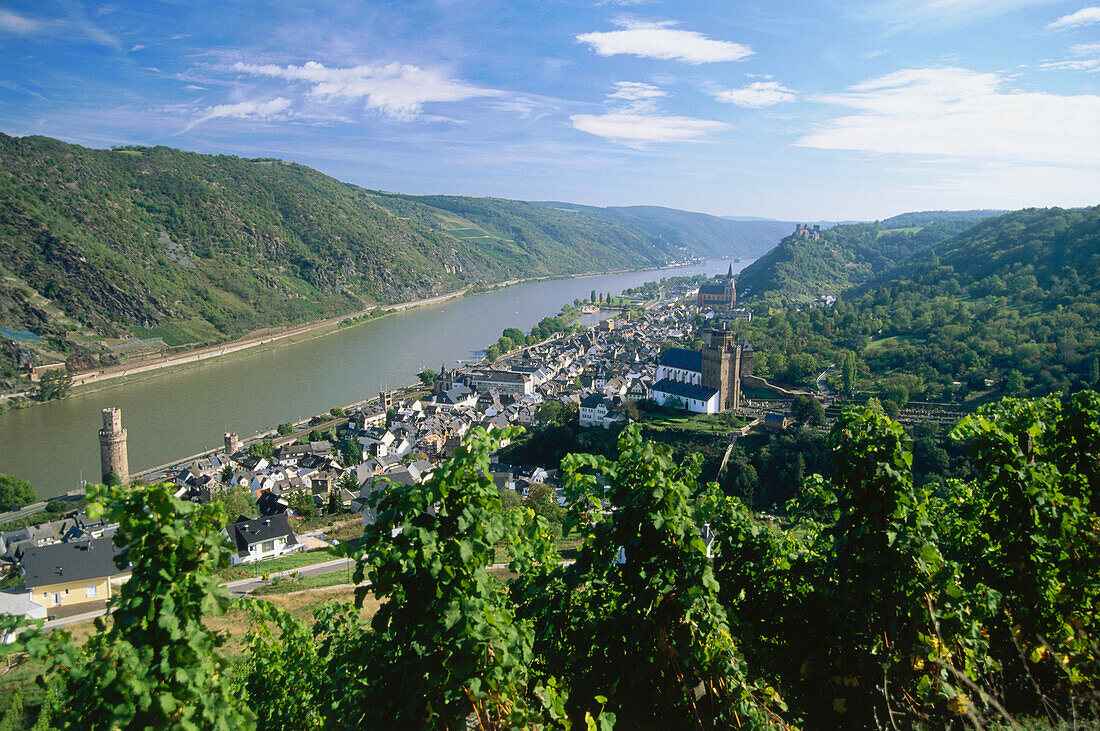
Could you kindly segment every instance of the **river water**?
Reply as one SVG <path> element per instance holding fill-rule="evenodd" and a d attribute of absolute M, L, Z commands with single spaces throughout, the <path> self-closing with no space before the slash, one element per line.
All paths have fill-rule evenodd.
<path fill-rule="evenodd" d="M 79 487 L 81 477 L 95 482 L 100 479 L 98 436 L 102 408 L 120 407 L 128 436 L 129 466 L 133 473 L 219 446 L 225 431 L 236 431 L 243 439 L 273 428 L 279 423 L 303 418 L 376 395 L 380 389 L 401 387 L 415 381 L 418 371 L 479 359 L 507 326 L 527 331 L 543 317 L 555 315 L 563 304 L 589 298 L 590 291 L 618 293 L 627 288 L 671 276 L 724 273 L 732 262 L 718 260 L 695 266 L 526 283 L 401 312 L 301 342 L 285 344 L 260 352 L 248 352 L 220 361 L 206 361 L 178 371 L 0 415 L 0 473 L 14 473 L 32 482 L 40 498 L 52 497 Z M 737 272 L 746 264 L 732 263 Z"/>

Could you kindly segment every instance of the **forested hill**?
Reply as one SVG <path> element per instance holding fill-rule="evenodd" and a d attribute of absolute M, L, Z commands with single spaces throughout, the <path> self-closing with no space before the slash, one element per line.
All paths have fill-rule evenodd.
<path fill-rule="evenodd" d="M 1049 303 L 1051 308 L 1071 297 L 1100 292 L 1100 206 L 1081 209 L 1025 209 L 985 220 L 962 233 L 915 255 L 909 262 L 867 283 L 861 290 L 896 285 L 907 280 L 948 293 L 964 291 L 971 296 L 1001 296 L 1015 304 L 1041 306 L 1046 298 L 1055 298 Z"/>
<path fill-rule="evenodd" d="M 973 219 L 964 216 L 944 217 L 933 223 L 915 223 L 923 216 L 933 214 L 904 214 L 882 222 L 844 224 L 825 230 L 800 229 L 782 240 L 780 244 L 746 268 L 738 277 L 738 289 L 747 295 L 791 301 L 807 301 L 823 294 L 835 295 L 851 287 L 861 285 L 910 259 L 916 253 L 943 241 L 973 225 Z"/>
<path fill-rule="evenodd" d="M 765 219 L 739 220 L 656 206 L 597 207 L 559 202 L 538 202 L 543 206 L 556 209 L 578 211 L 594 218 L 617 223 L 645 232 L 656 241 L 664 242 L 684 252 L 716 257 L 731 256 L 757 257 L 774 247 L 793 227 L 795 223 Z"/>
<path fill-rule="evenodd" d="M 713 250 L 713 241 L 687 230 L 674 241 L 618 221 L 516 201 L 442 196 L 414 197 L 372 191 L 343 183 L 304 166 L 273 160 L 196 154 L 163 147 L 86 148 L 49 138 L 0 136 L 0 327 L 44 336 L 40 349 L 51 358 L 76 356 L 86 365 L 94 365 L 106 339 L 127 336 L 162 337 L 170 346 L 218 341 L 259 328 L 355 311 L 372 302 L 400 301 L 454 290 L 468 284 L 520 277 L 651 266 Z M 0 378 L 11 374 L 14 355 L 0 352 Z"/>

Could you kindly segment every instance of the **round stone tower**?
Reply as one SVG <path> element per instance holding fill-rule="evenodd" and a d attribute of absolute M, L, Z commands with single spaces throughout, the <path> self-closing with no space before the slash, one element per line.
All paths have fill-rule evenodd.
<path fill-rule="evenodd" d="M 102 410 L 103 427 L 99 431 L 99 438 L 101 449 L 101 467 L 105 483 L 109 475 L 116 475 L 123 485 L 129 482 L 127 443 L 127 431 L 122 427 L 121 416 L 121 410 L 117 408 L 108 408 Z"/>

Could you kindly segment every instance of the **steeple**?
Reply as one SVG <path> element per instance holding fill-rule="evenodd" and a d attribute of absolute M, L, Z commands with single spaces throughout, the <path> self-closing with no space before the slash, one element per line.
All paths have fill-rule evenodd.
<path fill-rule="evenodd" d="M 728 281 L 733 279 L 732 264 L 732 262 L 729 266 L 728 272 L 726 276 Z"/>

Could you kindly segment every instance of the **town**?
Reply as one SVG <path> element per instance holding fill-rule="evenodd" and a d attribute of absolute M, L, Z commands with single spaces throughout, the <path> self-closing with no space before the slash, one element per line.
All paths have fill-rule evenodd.
<path fill-rule="evenodd" d="M 570 419 L 581 428 L 606 429 L 638 419 L 640 404 L 697 414 L 738 412 L 760 428 L 785 428 L 790 398 L 759 401 L 742 398 L 742 383 L 752 381 L 752 344 L 736 337 L 735 323 L 752 319 L 749 310 L 738 307 L 732 267 L 728 273 L 702 285 L 692 279 L 642 288 L 654 293 L 564 308 L 572 316 L 603 311 L 603 319 L 591 326 L 568 325 L 534 330 L 529 344 L 473 366 L 421 373 L 422 382 L 345 409 L 338 407 L 298 425 L 288 424 L 248 442 L 226 432 L 223 448 L 163 469 L 130 474 L 121 409 L 105 408 L 99 436 L 104 481 L 124 484 L 134 480 L 175 484 L 177 497 L 202 504 L 229 490 L 245 491 L 254 498 L 259 517 L 231 516 L 225 537 L 234 545 L 233 564 L 250 563 L 303 551 L 308 542 L 296 536 L 287 518 L 330 513 L 361 515 L 363 526 L 373 521 L 372 495 L 392 483 L 415 484 L 427 480 L 441 461 L 453 456 L 466 434 L 478 426 L 490 433 L 511 426 L 533 427 L 552 419 Z M 25 577 L 25 593 L 0 595 L 4 612 L 41 618 L 66 617 L 103 607 L 127 573 L 113 567 L 113 526 L 76 515 L 0 533 L 0 558 Z M 524 499 L 534 484 L 549 486 L 559 503 L 564 503 L 557 464 L 509 464 L 497 461 L 491 467 L 498 486 Z M 701 351 L 682 347 L 698 334 L 706 341 Z"/>

